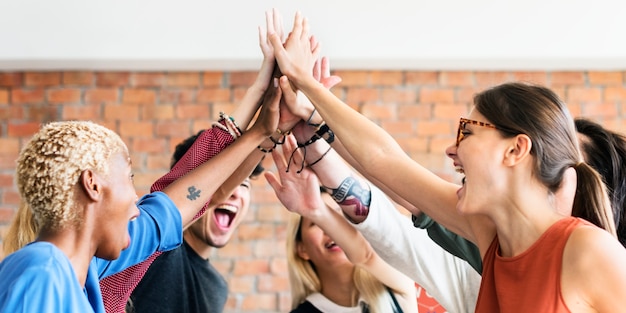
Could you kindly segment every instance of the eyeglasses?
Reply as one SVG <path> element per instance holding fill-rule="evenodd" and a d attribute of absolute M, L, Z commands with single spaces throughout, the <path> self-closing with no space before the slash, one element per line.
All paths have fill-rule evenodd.
<path fill-rule="evenodd" d="M 457 132 L 456 143 L 456 147 L 458 147 L 460 142 L 464 139 L 465 135 L 463 133 L 463 129 L 464 131 L 466 125 L 469 124 L 481 126 L 490 128 L 494 129 L 498 129 L 495 125 L 479 121 L 467 119 L 468 118 L 460 118 Z"/>

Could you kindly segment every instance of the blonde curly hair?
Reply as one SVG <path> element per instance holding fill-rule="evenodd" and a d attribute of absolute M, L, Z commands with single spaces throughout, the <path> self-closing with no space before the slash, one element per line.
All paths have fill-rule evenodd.
<path fill-rule="evenodd" d="M 82 217 L 79 211 L 75 209 L 75 192 L 81 173 L 85 170 L 90 169 L 104 176 L 108 176 L 110 156 L 118 152 L 127 150 L 126 146 L 118 135 L 110 129 L 88 121 L 63 121 L 46 124 L 34 135 L 21 152 L 17 161 L 17 187 L 22 199 L 32 212 L 36 225 L 39 229 L 56 230 L 61 229 L 69 225 L 76 225 L 81 222 Z"/>

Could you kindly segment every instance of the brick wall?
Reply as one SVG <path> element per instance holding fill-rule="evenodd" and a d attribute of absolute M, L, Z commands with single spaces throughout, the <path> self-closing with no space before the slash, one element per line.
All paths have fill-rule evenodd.
<path fill-rule="evenodd" d="M 92 120 L 107 126 L 120 134 L 130 148 L 138 194 L 146 194 L 152 182 L 166 172 L 174 146 L 189 135 L 209 126 L 221 111 L 231 112 L 255 77 L 254 72 L 13 72 L 0 74 L 0 238 L 4 235 L 19 201 L 14 182 L 14 163 L 20 149 L 42 122 L 76 119 Z M 491 85 L 514 80 L 532 81 L 549 86 L 567 102 L 573 115 L 589 117 L 616 131 L 626 133 L 626 72 L 617 71 L 611 72 L 434 72 L 370 71 L 341 71 L 335 73 L 344 79 L 334 90 L 335 94 L 389 131 L 412 157 L 446 179 L 453 180 L 457 178 L 443 151 L 454 139 L 458 118 L 468 112 L 473 94 Z M 231 312 L 287 311 L 290 302 L 284 252 L 285 211 L 275 198 L 263 177 L 253 182 L 253 203 L 249 215 L 230 244 L 214 253 L 212 260 L 222 273 L 226 273 L 232 290 L 227 307 Z M 271 168 L 271 160 L 266 160 L 266 167 Z"/>

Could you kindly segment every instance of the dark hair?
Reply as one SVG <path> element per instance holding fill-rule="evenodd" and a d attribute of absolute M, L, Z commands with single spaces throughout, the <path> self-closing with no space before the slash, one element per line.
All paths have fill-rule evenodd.
<path fill-rule="evenodd" d="M 586 162 L 597 171 L 602 176 L 605 183 L 613 211 L 613 216 L 617 231 L 617 235 L 620 242 L 626 247 L 626 217 L 624 214 L 626 203 L 626 137 L 606 129 L 600 125 L 590 120 L 578 117 L 575 121 L 575 125 L 580 137 L 581 148 Z"/>
<path fill-rule="evenodd" d="M 198 133 L 187 138 L 177 145 L 173 154 L 170 166 L 172 169 L 176 163 L 181 159 L 193 144 L 196 140 L 205 130 L 198 131 Z M 250 175 L 250 178 L 254 178 L 261 174 L 264 170 L 264 167 L 259 163 Z"/>
<path fill-rule="evenodd" d="M 474 103 L 477 111 L 481 113 L 488 121 L 497 126 L 503 136 L 508 137 L 524 134 L 531 138 L 532 144 L 530 153 L 534 156 L 535 164 L 533 172 L 544 185 L 554 192 L 558 189 L 562 182 L 564 172 L 570 167 L 575 167 L 577 174 L 577 187 L 572 212 L 573 216 L 583 218 L 615 235 L 615 227 L 608 197 L 601 177 L 596 171 L 582 160 L 573 120 L 566 106 L 555 93 L 546 87 L 522 83 L 506 83 L 487 90 L 475 96 Z"/>

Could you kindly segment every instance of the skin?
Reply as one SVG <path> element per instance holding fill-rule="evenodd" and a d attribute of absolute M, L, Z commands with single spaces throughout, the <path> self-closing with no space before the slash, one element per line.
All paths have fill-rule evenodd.
<path fill-rule="evenodd" d="M 81 173 L 79 183 L 76 187 L 78 189 L 77 196 L 80 209 L 84 217 L 84 223 L 79 227 L 67 227 L 58 232 L 49 232 L 42 230 L 37 241 L 46 241 L 55 245 L 67 255 L 77 274 L 80 283 L 84 285 L 88 268 L 93 255 L 106 259 L 116 259 L 122 250 L 130 245 L 130 237 L 128 231 L 128 223 L 139 216 L 139 211 L 135 204 L 138 198 L 133 184 L 129 152 L 125 150 L 114 154 L 109 161 L 109 173 L 108 177 L 91 170 L 86 170 Z"/>
<path fill-rule="evenodd" d="M 418 312 L 415 303 L 415 289 L 413 281 L 381 259 L 364 237 L 341 216 L 340 209 L 328 195 L 326 201 L 322 200 L 319 190 L 320 185 L 317 177 L 312 170 L 306 167 L 301 171 L 293 170 L 287 171 L 287 161 L 293 156 L 294 164 L 300 164 L 304 160 L 300 151 L 295 151 L 297 144 L 293 135 L 288 135 L 281 154 L 278 150 L 272 153 L 278 175 L 267 171 L 265 176 L 279 199 L 289 211 L 297 213 L 318 225 L 330 238 L 317 241 L 319 250 L 323 251 L 340 252 L 331 243 L 331 237 L 338 246 L 342 248 L 351 263 L 364 269 L 374 276 L 383 284 L 389 287 L 396 292 L 399 303 L 402 307 L 404 312 Z M 337 275 L 332 275 L 327 279 L 332 279 Z M 334 268 L 324 270 L 334 271 Z M 323 270 L 317 267 L 318 272 Z M 328 282 L 322 284 L 328 286 Z M 324 278 L 320 274 L 320 279 Z"/>
<path fill-rule="evenodd" d="M 184 233 L 184 239 L 198 254 L 204 258 L 208 258 L 213 247 L 220 248 L 226 245 L 231 239 L 233 234 L 248 213 L 250 204 L 250 180 L 246 178 L 233 192 L 228 198 L 219 204 L 210 206 L 202 217 L 192 224 Z M 226 225 L 217 221 L 223 221 L 227 221 Z"/>
<path fill-rule="evenodd" d="M 303 217 L 301 223 L 301 228 L 302 242 L 297 243 L 297 250 L 298 254 L 302 259 L 310 261 L 314 264 L 322 286 L 321 293 L 330 300 L 342 306 L 350 307 L 355 305 L 356 300 L 350 296 L 356 293 L 352 275 L 355 266 L 349 261 L 344 252 L 339 246 L 335 245 L 333 240 L 316 224 L 311 219 Z"/>
<path fill-rule="evenodd" d="M 449 229 L 476 243 L 483 255 L 497 232 L 503 258 L 514 256 L 526 250 L 552 224 L 564 216 L 557 211 L 552 194 L 532 176 L 533 156 L 529 154 L 533 143 L 527 135 L 522 134 L 509 138 L 504 138 L 497 132 L 474 125 L 466 126 L 471 133 L 458 147 L 454 146 L 447 149 L 449 155 L 454 155 L 453 161 L 457 169 L 465 175 L 465 183 L 461 188 L 438 177 L 408 157 L 392 137 L 377 125 L 349 107 L 313 79 L 307 72 L 317 60 L 317 53 L 311 53 L 308 37 L 308 22 L 297 12 L 294 22 L 294 27 L 286 44 L 278 46 L 273 40 L 277 60 L 289 82 L 304 93 L 311 101 L 329 126 L 342 141 L 346 149 L 363 168 L 367 176 L 371 176 Z M 562 275 L 561 286 L 572 287 L 562 289 L 562 296 L 567 306 L 575 312 L 609 312 L 626 304 L 626 271 L 618 263 L 626 258 L 626 251 L 606 231 L 592 227 L 578 227 L 568 240 L 564 253 L 563 273 L 580 273 L 575 279 L 566 274 Z M 489 122 L 477 112 L 470 112 L 469 119 Z M 598 289 L 583 283 L 594 279 Z M 593 244 L 597 239 L 602 242 Z"/>

